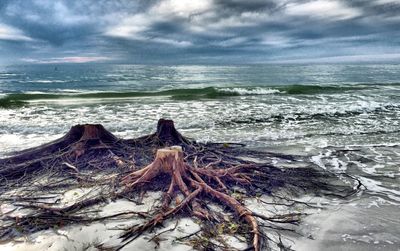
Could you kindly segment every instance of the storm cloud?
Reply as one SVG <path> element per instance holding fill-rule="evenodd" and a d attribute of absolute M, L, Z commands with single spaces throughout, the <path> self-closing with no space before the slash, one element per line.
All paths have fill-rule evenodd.
<path fill-rule="evenodd" d="M 283 62 L 336 62 L 359 61 L 387 61 L 400 60 L 400 0 L 286 0 L 203 0 L 199 1 L 185 0 L 114 0 L 82 0 L 78 1 L 58 0 L 0 0 L 0 63 L 37 63 L 88 62 L 155 63 L 167 64 L 182 63 L 248 63 Z"/>

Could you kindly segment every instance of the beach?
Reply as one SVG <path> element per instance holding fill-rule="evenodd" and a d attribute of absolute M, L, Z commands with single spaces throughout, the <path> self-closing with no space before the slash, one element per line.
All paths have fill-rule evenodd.
<path fill-rule="evenodd" d="M 183 135 L 201 142 L 229 142 L 246 144 L 248 148 L 279 154 L 298 156 L 303 160 L 283 163 L 270 161 L 279 166 L 295 167 L 310 164 L 332 173 L 349 175 L 360 180 L 364 187 L 362 192 L 352 199 L 312 198 L 299 198 L 324 208 L 310 211 L 296 230 L 303 236 L 288 236 L 295 250 L 398 250 L 400 229 L 398 206 L 400 202 L 399 178 L 400 146 L 399 135 L 400 101 L 399 80 L 400 64 L 310 65 L 247 65 L 225 66 L 189 65 L 175 66 L 92 64 L 78 66 L 74 65 L 41 65 L 0 67 L 0 159 L 9 156 L 14 152 L 39 145 L 61 137 L 75 124 L 99 123 L 120 138 L 134 138 L 154 132 L 154 126 L 159 118 L 170 118 L 174 120 L 177 128 Z M 91 242 L 108 237 L 111 244 L 114 235 L 108 229 L 113 227 L 100 224 L 92 226 L 70 226 L 58 231 L 68 236 L 62 236 L 49 232 L 38 232 L 19 243 L 2 243 L 0 248 L 6 250 L 40 250 L 54 242 L 53 250 L 60 250 L 61 246 L 80 249 L 87 244 L 77 232 L 79 228 Z M 174 245 L 168 237 L 179 235 L 176 231 L 166 233 L 166 241 L 160 243 L 160 250 L 191 250 L 187 245 Z M 190 219 L 183 219 L 179 226 L 184 233 L 197 230 L 198 226 Z M 136 244 L 153 251 L 155 243 L 140 238 Z M 107 213 L 112 212 L 114 205 L 110 203 Z M 176 223 L 171 221 L 165 227 L 170 227 Z M 249 201 L 249 207 L 258 205 Z M 102 232 L 97 235 L 93 231 Z M 124 206 L 114 206 L 119 209 Z"/>

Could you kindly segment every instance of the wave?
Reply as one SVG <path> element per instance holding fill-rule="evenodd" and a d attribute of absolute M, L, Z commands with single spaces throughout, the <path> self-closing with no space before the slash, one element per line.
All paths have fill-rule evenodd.
<path fill-rule="evenodd" d="M 27 105 L 31 101 L 55 100 L 66 99 L 118 99 L 142 97 L 168 96 L 174 99 L 191 99 L 212 98 L 216 98 L 226 96 L 234 96 L 238 95 L 237 93 L 221 92 L 211 86 L 207 88 L 189 89 L 176 89 L 154 92 L 143 92 L 139 91 L 121 92 L 99 92 L 77 93 L 66 92 L 60 93 L 43 93 L 34 92 L 9 94 L 2 98 L 0 98 L 0 107 L 5 108 L 12 108 Z"/>
<path fill-rule="evenodd" d="M 289 94 L 295 95 L 296 94 L 324 94 L 337 93 L 341 93 L 351 91 L 367 89 L 372 87 L 360 86 L 335 86 L 331 85 L 327 86 L 317 85 L 289 85 L 291 86 L 286 86 L 278 87 L 278 90 L 284 93 Z"/>
<path fill-rule="evenodd" d="M 165 96 L 177 100 L 191 100 L 224 98 L 234 96 L 265 95 L 293 95 L 304 94 L 311 95 L 315 94 L 336 93 L 364 89 L 368 87 L 354 86 L 331 86 L 309 85 L 289 85 L 291 86 L 247 87 L 216 87 L 194 88 L 186 88 L 157 91 L 135 91 L 113 92 L 81 92 L 66 91 L 54 93 L 34 92 L 16 93 L 8 94 L 4 97 L 0 97 L 0 108 L 11 108 L 20 107 L 29 104 L 29 102 L 35 101 L 71 99 L 124 99 L 128 98 Z"/>
<path fill-rule="evenodd" d="M 75 81 L 68 80 L 64 80 L 48 79 L 40 79 L 38 80 L 32 80 L 28 81 L 24 80 L 24 82 L 29 83 L 37 83 L 41 84 L 58 83 L 62 83 L 73 82 Z"/>
<path fill-rule="evenodd" d="M 334 121 L 340 119 L 359 116 L 367 113 L 371 115 L 372 114 L 378 114 L 397 111 L 400 111 L 400 105 L 389 104 L 377 107 L 373 107 L 369 109 L 362 108 L 340 112 L 339 111 L 325 112 L 309 113 L 305 111 L 303 112 L 298 112 L 283 114 L 275 114 L 264 116 L 254 117 L 256 116 L 250 116 L 237 118 L 233 118 L 229 120 L 219 121 L 217 123 L 223 126 L 229 126 L 237 124 L 249 124 L 268 123 L 288 121 L 295 121 L 300 122 L 300 121 L 323 120 L 330 120 Z"/>
<path fill-rule="evenodd" d="M 220 92 L 229 94 L 230 93 L 240 95 L 267 95 L 271 94 L 280 93 L 281 91 L 277 89 L 267 88 L 256 87 L 254 88 L 245 88 L 237 87 L 235 88 L 229 88 L 219 89 L 218 91 Z"/>
<path fill-rule="evenodd" d="M 341 93 L 351 91 L 370 89 L 376 87 L 371 85 L 357 85 L 342 86 L 336 85 L 286 85 L 282 86 L 258 87 L 245 87 L 225 88 L 217 89 L 221 92 L 230 93 L 228 92 L 234 93 L 238 95 L 258 95 L 279 94 L 283 94 L 296 95 L 305 94 L 309 95 L 316 94 L 326 94 Z"/>
<path fill-rule="evenodd" d="M 14 100 L 10 100 L 6 98 L 0 98 L 0 108 L 6 108 L 4 109 L 11 108 L 16 108 L 21 107 L 27 104 L 27 102 Z"/>

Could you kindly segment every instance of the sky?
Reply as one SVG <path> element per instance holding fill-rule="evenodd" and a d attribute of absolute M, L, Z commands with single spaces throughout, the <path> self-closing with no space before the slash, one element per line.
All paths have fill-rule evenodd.
<path fill-rule="evenodd" d="M 105 62 L 145 64 L 217 64 L 294 62 L 400 62 L 400 0 L 228 0 L 60 0 L 0 0 L 0 63 L 6 64 L 17 63 L 78 63 Z"/>

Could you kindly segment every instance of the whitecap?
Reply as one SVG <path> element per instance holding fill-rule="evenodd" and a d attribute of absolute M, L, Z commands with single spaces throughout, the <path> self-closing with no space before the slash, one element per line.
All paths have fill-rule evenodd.
<path fill-rule="evenodd" d="M 69 81 L 65 80 L 59 80 L 53 79 L 55 80 L 43 79 L 38 79 L 40 80 L 35 80 L 25 81 L 23 82 L 34 83 L 41 83 L 45 84 L 50 83 L 64 83 Z"/>
<path fill-rule="evenodd" d="M 266 88 L 243 88 L 238 87 L 234 88 L 228 88 L 218 89 L 221 91 L 227 93 L 235 93 L 241 95 L 267 95 L 271 94 L 280 93 L 280 91 L 276 89 Z"/>

